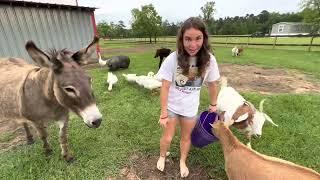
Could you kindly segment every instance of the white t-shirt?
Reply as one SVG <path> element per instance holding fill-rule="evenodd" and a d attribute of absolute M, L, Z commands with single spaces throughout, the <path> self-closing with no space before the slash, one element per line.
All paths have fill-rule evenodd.
<path fill-rule="evenodd" d="M 177 52 L 172 52 L 165 60 L 162 64 L 156 76 L 158 80 L 166 80 L 171 82 L 168 95 L 168 109 L 173 112 L 180 115 L 190 117 L 196 116 L 198 111 L 200 95 L 200 90 L 203 82 L 210 82 L 218 80 L 220 77 L 218 66 L 215 57 L 210 53 L 210 63 L 206 70 L 204 78 L 197 76 L 198 68 L 196 65 L 196 57 L 190 59 L 190 63 L 189 76 L 185 76 L 182 74 L 182 70 L 178 65 L 177 56 Z"/>

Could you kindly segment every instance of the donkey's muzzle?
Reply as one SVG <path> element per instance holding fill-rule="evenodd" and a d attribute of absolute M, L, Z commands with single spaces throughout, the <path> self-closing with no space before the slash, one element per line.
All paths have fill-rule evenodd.
<path fill-rule="evenodd" d="M 93 128 L 98 128 L 100 125 L 102 121 L 102 119 L 100 118 L 98 119 L 97 119 L 93 121 L 92 122 L 91 124 Z"/>

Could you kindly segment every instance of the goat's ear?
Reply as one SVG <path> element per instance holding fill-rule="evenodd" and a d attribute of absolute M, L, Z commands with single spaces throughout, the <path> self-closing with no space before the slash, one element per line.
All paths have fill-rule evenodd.
<path fill-rule="evenodd" d="M 50 59 L 49 57 L 46 53 L 42 51 L 37 47 L 33 41 L 28 41 L 25 46 L 26 49 L 28 53 L 35 63 L 41 67 L 48 67 L 48 68 L 52 66 L 52 64 L 49 59 Z"/>
<path fill-rule="evenodd" d="M 249 113 L 247 111 L 247 113 L 240 115 L 236 120 L 235 118 L 235 122 L 240 122 L 245 120 L 249 117 Z"/>
<path fill-rule="evenodd" d="M 77 62 L 79 64 L 87 64 L 88 59 L 89 59 L 96 50 L 96 45 L 97 45 L 99 41 L 99 37 L 95 36 L 93 40 L 87 47 L 80 50 L 72 55 L 73 60 Z"/>

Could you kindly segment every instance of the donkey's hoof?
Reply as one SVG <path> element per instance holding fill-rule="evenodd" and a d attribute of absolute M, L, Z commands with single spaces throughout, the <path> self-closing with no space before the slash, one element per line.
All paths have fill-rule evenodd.
<path fill-rule="evenodd" d="M 63 157 L 66 162 L 70 163 L 74 161 L 75 159 L 76 158 L 72 155 L 64 155 Z"/>

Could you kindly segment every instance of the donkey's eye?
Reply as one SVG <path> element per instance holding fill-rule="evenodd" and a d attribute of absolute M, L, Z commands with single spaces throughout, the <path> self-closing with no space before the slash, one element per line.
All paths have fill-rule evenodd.
<path fill-rule="evenodd" d="M 68 94 L 68 95 L 73 97 L 78 96 L 79 96 L 79 95 L 78 91 L 73 87 L 71 86 L 67 86 L 62 89 Z"/>
<path fill-rule="evenodd" d="M 68 88 L 65 88 L 65 91 L 72 93 L 76 93 L 75 92 L 73 88 L 66 87 Z"/>

